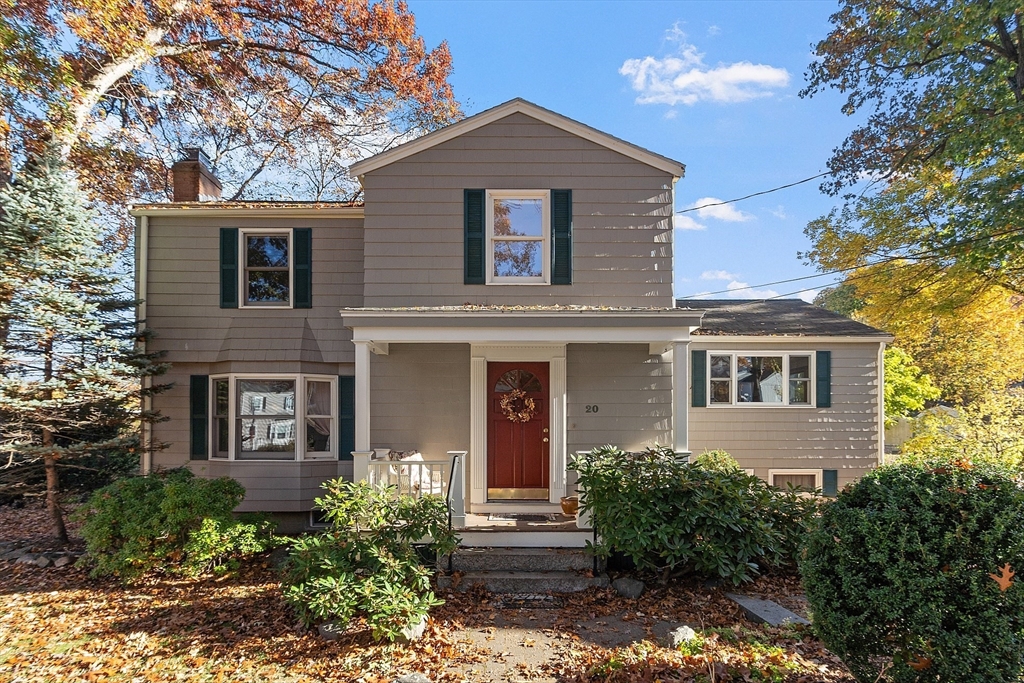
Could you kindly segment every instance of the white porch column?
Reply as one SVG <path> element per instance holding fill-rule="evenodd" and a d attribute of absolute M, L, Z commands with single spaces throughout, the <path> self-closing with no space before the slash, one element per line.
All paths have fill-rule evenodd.
<path fill-rule="evenodd" d="M 354 442 L 356 452 L 370 452 L 370 341 L 354 341 L 355 351 L 355 437 Z"/>
<path fill-rule="evenodd" d="M 566 421 L 567 399 L 566 359 L 564 355 L 552 357 L 549 363 L 550 373 L 550 383 L 551 409 L 550 416 L 551 436 L 550 449 L 549 502 L 557 505 L 562 497 L 566 495 L 567 438 Z"/>
<path fill-rule="evenodd" d="M 471 359 L 470 380 L 470 404 L 471 438 L 470 451 L 466 459 L 471 479 L 470 494 L 471 503 L 477 505 L 486 503 L 486 463 L 487 413 L 487 359 L 480 355 L 473 355 Z"/>
<path fill-rule="evenodd" d="M 676 452 L 689 453 L 688 433 L 689 375 L 689 342 L 672 342 L 672 366 L 673 388 L 672 394 L 673 416 L 673 447 Z"/>

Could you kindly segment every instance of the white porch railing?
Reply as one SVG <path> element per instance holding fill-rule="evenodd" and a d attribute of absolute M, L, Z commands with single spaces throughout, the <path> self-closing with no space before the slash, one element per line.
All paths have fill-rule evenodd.
<path fill-rule="evenodd" d="M 375 452 L 353 452 L 353 480 L 366 481 L 375 486 L 394 486 L 397 495 L 408 495 L 417 498 L 427 495 L 443 496 L 447 501 L 452 523 L 457 528 L 465 524 L 465 451 L 448 451 L 446 460 L 396 460 L 378 459 Z"/>

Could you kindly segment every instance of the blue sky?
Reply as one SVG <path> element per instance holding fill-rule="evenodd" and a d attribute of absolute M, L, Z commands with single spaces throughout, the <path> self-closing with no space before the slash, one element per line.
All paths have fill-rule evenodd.
<path fill-rule="evenodd" d="M 525 2 L 408 0 L 421 34 L 431 47 L 447 39 L 454 59 L 453 86 L 468 115 L 519 96 L 686 164 L 688 172 L 676 188 L 677 211 L 716 199 L 731 199 L 796 181 L 824 171 L 832 149 L 852 130 L 855 121 L 839 113 L 842 97 L 832 92 L 806 99 L 798 98 L 813 46 L 827 34 L 834 2 Z M 810 245 L 802 232 L 808 221 L 825 213 L 838 201 L 819 192 L 817 180 L 797 187 L 719 208 L 677 215 L 675 277 L 676 296 L 732 289 L 722 297 L 751 298 L 787 294 L 802 287 L 822 288 L 832 281 L 828 278 L 740 290 L 741 285 L 756 285 L 816 273 L 796 256 Z"/>

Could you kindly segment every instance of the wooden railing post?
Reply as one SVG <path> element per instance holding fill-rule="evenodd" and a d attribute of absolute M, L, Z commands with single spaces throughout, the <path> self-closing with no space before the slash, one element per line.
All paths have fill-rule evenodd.
<path fill-rule="evenodd" d="M 372 451 L 363 452 L 357 451 L 352 451 L 353 461 L 353 482 L 370 481 L 369 462 L 373 453 Z"/>
<path fill-rule="evenodd" d="M 592 528 L 591 521 L 591 514 L 589 510 L 584 511 L 583 508 L 586 496 L 586 491 L 577 480 L 578 510 L 576 520 L 576 524 L 577 528 L 585 529 Z M 577 456 L 585 455 L 589 451 L 577 451 Z"/>
<path fill-rule="evenodd" d="M 465 528 L 466 518 L 466 508 L 465 465 L 466 451 L 448 451 L 448 455 L 451 459 L 450 484 L 449 484 L 452 527 L 456 529 Z"/>

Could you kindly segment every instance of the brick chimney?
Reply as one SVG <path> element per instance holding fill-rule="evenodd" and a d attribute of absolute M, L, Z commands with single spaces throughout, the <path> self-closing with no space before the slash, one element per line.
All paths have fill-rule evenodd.
<path fill-rule="evenodd" d="M 193 202 L 218 201 L 221 197 L 222 186 L 212 170 L 209 158 L 199 148 L 184 148 L 182 159 L 172 165 L 173 202 Z"/>

